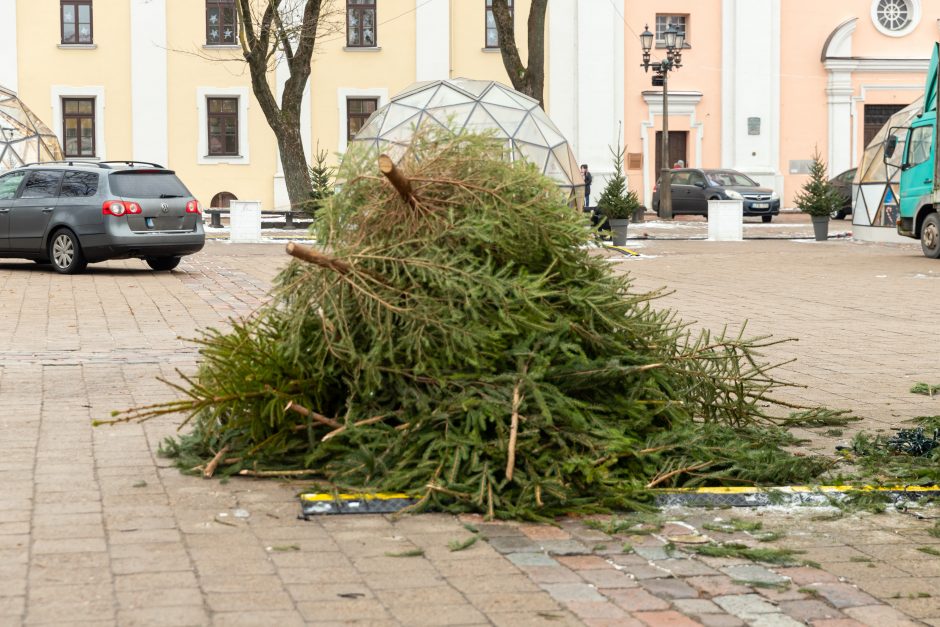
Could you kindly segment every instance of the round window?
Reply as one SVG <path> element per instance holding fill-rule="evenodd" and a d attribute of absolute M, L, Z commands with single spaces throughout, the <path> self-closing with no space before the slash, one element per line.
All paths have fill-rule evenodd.
<path fill-rule="evenodd" d="M 920 0 L 874 0 L 872 7 L 872 17 L 875 27 L 884 34 L 897 37 L 905 35 L 915 28 L 920 18 Z"/>

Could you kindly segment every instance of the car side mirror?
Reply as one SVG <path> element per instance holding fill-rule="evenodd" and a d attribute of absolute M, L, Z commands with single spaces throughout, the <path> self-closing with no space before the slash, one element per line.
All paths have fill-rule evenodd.
<path fill-rule="evenodd" d="M 884 154 L 885 158 L 890 159 L 894 154 L 897 147 L 898 142 L 898 138 L 894 135 L 889 135 L 884 142 Z"/>
<path fill-rule="evenodd" d="M 706 185 L 704 182 L 700 181 L 697 181 L 693 184 L 697 187 L 703 189 L 707 186 Z"/>

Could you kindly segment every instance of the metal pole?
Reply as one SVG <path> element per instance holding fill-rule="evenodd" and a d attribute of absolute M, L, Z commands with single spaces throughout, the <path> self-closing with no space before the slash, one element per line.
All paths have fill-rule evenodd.
<path fill-rule="evenodd" d="M 662 67 L 663 81 L 663 126 L 661 175 L 660 198 L 660 210 L 659 214 L 662 219 L 669 220 L 673 219 L 671 192 L 671 168 L 669 152 L 668 109 L 668 67 Z"/>

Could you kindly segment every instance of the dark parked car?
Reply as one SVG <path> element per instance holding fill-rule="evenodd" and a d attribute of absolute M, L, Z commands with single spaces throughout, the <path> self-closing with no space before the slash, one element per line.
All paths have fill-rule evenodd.
<path fill-rule="evenodd" d="M 671 170 L 671 186 L 673 215 L 699 215 L 707 217 L 707 208 L 708 200 L 743 200 L 743 212 L 745 216 L 760 216 L 764 222 L 771 222 L 774 215 L 779 215 L 780 199 L 776 192 L 768 188 L 764 188 L 743 173 L 727 169 L 700 169 L 687 168 Z M 653 210 L 660 216 L 659 195 L 660 181 L 657 181 L 652 200 Z"/>
<path fill-rule="evenodd" d="M 32 259 L 41 263 L 50 263 L 57 272 L 68 274 L 81 272 L 87 264 L 112 259 L 139 257 L 155 270 L 171 270 L 179 264 L 181 256 L 197 252 L 203 248 L 205 240 L 200 204 L 172 171 L 157 165 L 134 162 L 63 162 L 27 165 L 0 175 L 0 256 Z"/>
<path fill-rule="evenodd" d="M 841 208 L 837 211 L 833 211 L 830 215 L 832 219 L 838 219 L 840 220 L 853 213 L 852 204 L 852 183 L 855 177 L 857 168 L 853 168 L 843 172 L 830 180 L 830 183 L 842 197 L 843 201 Z"/>

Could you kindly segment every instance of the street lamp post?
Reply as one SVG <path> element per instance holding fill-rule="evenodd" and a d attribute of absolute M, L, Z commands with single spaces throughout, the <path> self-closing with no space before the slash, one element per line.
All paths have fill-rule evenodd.
<path fill-rule="evenodd" d="M 678 30 L 670 24 L 664 34 L 664 41 L 667 52 L 667 58 L 657 62 L 651 62 L 650 57 L 654 36 L 648 29 L 648 24 L 640 36 L 643 53 L 643 62 L 641 66 L 647 72 L 651 67 L 654 72 L 652 82 L 654 86 L 662 86 L 663 92 L 663 114 L 662 161 L 661 165 L 659 214 L 661 218 L 669 220 L 673 218 L 672 210 L 671 183 L 669 159 L 668 108 L 668 72 L 681 67 L 681 55 L 684 44 L 685 33 Z"/>

